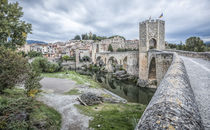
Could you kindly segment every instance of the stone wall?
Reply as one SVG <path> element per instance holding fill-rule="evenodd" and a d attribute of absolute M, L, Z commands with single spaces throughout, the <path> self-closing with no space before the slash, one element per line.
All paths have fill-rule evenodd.
<path fill-rule="evenodd" d="M 136 130 L 159 129 L 204 129 L 202 122 L 196 102 L 194 96 L 189 80 L 184 64 L 181 58 L 175 53 L 173 55 L 173 60 L 167 72 L 156 91 L 149 104 L 143 114 L 137 126 L 136 125 Z"/>
<path fill-rule="evenodd" d="M 169 49 L 165 51 L 175 52 L 182 56 L 185 56 L 195 58 L 201 58 L 207 60 L 209 60 L 210 62 L 210 52 L 195 52 L 189 51 L 175 50 Z"/>

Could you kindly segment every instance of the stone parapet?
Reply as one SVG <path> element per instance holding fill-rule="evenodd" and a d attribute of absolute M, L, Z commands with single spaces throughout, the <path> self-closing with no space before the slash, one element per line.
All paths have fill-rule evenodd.
<path fill-rule="evenodd" d="M 183 56 L 185 56 L 195 58 L 201 58 L 207 60 L 209 60 L 210 62 L 210 52 L 197 52 L 187 51 L 177 50 L 167 49 L 169 50 L 164 50 L 166 51 L 175 52 L 180 55 Z"/>
<path fill-rule="evenodd" d="M 189 80 L 184 64 L 181 58 L 175 53 L 173 55 L 173 60 L 166 74 L 162 80 L 155 93 L 143 114 L 137 126 L 136 125 L 136 130 L 145 130 L 152 129 L 150 130 L 159 129 L 204 129 L 202 121 L 199 112 L 194 96 Z"/>

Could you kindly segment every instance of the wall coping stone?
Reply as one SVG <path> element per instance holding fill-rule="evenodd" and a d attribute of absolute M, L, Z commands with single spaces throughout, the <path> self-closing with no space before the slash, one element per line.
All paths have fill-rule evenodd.
<path fill-rule="evenodd" d="M 143 114 L 136 127 L 135 130 L 160 129 L 204 129 L 204 128 L 199 112 L 197 104 L 196 105 L 194 94 L 192 90 L 186 70 L 183 61 L 177 54 L 178 53 L 173 53 L 173 60 L 166 74 L 157 89 L 155 93 Z"/>

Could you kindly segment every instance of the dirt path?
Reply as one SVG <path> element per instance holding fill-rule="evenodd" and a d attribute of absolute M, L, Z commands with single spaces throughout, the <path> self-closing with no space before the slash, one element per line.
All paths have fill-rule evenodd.
<path fill-rule="evenodd" d="M 91 117 L 86 116 L 80 113 L 74 105 L 79 103 L 76 99 L 80 96 L 78 95 L 68 95 L 64 94 L 64 93 L 76 88 L 77 89 L 82 93 L 85 92 L 91 92 L 95 93 L 99 95 L 104 94 L 111 94 L 112 97 L 122 102 L 125 102 L 125 100 L 103 89 L 101 89 L 91 88 L 86 85 L 77 85 L 76 82 L 72 81 L 68 79 L 48 78 L 44 78 L 39 82 L 41 83 L 43 87 L 41 88 L 45 91 L 38 98 L 39 101 L 42 101 L 49 106 L 50 106 L 56 109 L 62 116 L 62 125 L 61 130 L 87 130 L 89 125 L 89 120 L 91 120 Z"/>

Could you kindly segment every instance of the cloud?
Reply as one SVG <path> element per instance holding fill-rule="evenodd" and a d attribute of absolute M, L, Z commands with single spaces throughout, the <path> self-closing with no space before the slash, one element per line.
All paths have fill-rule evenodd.
<path fill-rule="evenodd" d="M 29 35 L 28 39 L 42 40 L 47 42 L 64 41 L 71 39 L 77 34 L 86 33 L 90 31 L 99 35 L 109 36 L 118 34 L 122 35 L 128 39 L 138 39 L 139 33 L 139 22 L 143 21 L 147 19 L 151 16 L 156 19 L 163 11 L 164 18 L 162 19 L 166 21 L 166 40 L 170 42 L 176 42 L 183 41 L 187 38 L 191 36 L 199 36 L 205 39 L 209 39 L 210 35 L 210 8 L 207 6 L 210 5 L 210 0 L 169 0 L 171 1 L 165 0 L 87 0 L 37 0 L 18 0 L 20 4 L 23 8 L 24 14 L 23 19 L 28 22 L 32 24 L 33 28 L 33 34 Z M 12 2 L 16 0 L 10 0 Z"/>

